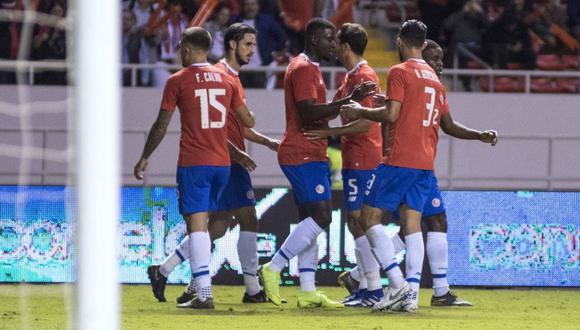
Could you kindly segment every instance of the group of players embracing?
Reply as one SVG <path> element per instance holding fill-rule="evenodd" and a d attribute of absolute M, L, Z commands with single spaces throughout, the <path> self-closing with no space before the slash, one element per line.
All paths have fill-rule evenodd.
<path fill-rule="evenodd" d="M 239 22 L 228 28 L 224 36 L 225 56 L 216 66 L 206 62 L 212 39 L 203 28 L 190 27 L 181 36 L 180 52 L 183 69 L 172 75 L 166 83 L 158 117 L 150 131 L 141 157 L 134 169 L 135 178 L 142 179 L 149 157 L 163 138 L 175 108 L 180 110 L 181 134 L 177 175 L 177 185 L 180 212 L 185 220 L 188 233 L 177 249 L 160 264 L 147 268 L 153 292 L 158 301 L 166 301 L 164 293 L 168 276 L 177 265 L 189 258 L 192 280 L 177 302 L 179 307 L 214 308 L 209 267 L 212 241 L 223 236 L 234 218 L 241 228 L 237 247 L 245 284 L 244 303 L 285 303 L 279 292 L 280 273 L 292 258 L 298 257 L 300 288 L 297 305 L 301 308 L 369 307 L 376 311 L 417 312 L 423 256 L 426 250 L 433 279 L 432 306 L 472 306 L 451 292 L 447 280 L 448 254 L 446 211 L 434 172 L 439 126 L 448 135 L 462 139 L 476 140 L 493 145 L 497 143 L 497 132 L 472 130 L 454 121 L 451 117 L 445 89 L 439 78 L 443 68 L 443 51 L 437 43 L 426 39 L 427 28 L 421 21 L 411 20 L 402 23 L 397 41 L 401 63 L 389 69 L 386 94 L 380 94 L 378 76 L 363 58 L 369 36 L 362 25 L 347 22 L 338 29 L 326 19 L 314 18 L 306 26 L 304 52 L 290 60 L 284 79 L 286 130 L 281 142 L 253 130 L 256 119 L 245 103 L 244 91 L 237 74 L 256 50 L 256 29 Z M 291 184 L 299 216 L 298 223 L 269 262 L 259 267 L 257 251 L 256 232 L 258 227 L 253 190 L 249 173 L 257 166 L 245 151 L 245 139 L 276 151 L 281 169 Z M 343 164 L 344 199 L 348 214 L 348 227 L 355 239 L 357 267 L 339 275 L 338 282 L 348 289 L 350 295 L 340 302 L 331 299 L 314 287 L 318 258 L 317 238 L 331 223 L 331 186 L 326 148 L 328 136 L 341 136 Z M 348 71 L 331 103 L 327 102 L 326 89 L 319 65 L 320 60 L 330 60 L 335 55 Z M 383 227 L 384 219 L 399 218 L 401 231 L 390 239 Z M 396 253 L 406 249 L 405 277 L 395 258 Z M 342 119 L 342 127 L 329 127 L 328 122 L 338 116 Z M 426 246 L 421 231 L 422 220 L 428 229 Z M 382 288 L 381 271 L 388 277 L 389 286 Z"/>

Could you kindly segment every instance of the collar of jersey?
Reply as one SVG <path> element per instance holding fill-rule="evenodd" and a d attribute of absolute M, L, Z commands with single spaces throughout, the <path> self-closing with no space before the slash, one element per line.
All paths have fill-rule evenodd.
<path fill-rule="evenodd" d="M 210 66 L 211 64 L 208 62 L 205 62 L 201 63 L 195 63 L 191 64 L 191 66 L 196 67 Z"/>
<path fill-rule="evenodd" d="M 426 64 L 425 60 L 421 59 L 411 58 L 407 60 L 411 61 L 415 61 L 417 62 Z"/>
<path fill-rule="evenodd" d="M 319 62 L 315 62 L 310 59 L 305 53 L 300 53 L 300 56 L 303 56 L 308 62 L 317 66 L 319 66 Z"/>
<path fill-rule="evenodd" d="M 220 62 L 224 64 L 229 71 L 230 71 L 237 76 L 239 75 L 239 72 L 234 69 L 229 65 L 225 59 L 221 59 Z"/>
<path fill-rule="evenodd" d="M 357 71 L 360 67 L 360 66 L 368 63 L 367 61 L 363 59 L 364 60 L 362 60 L 356 64 L 354 68 L 347 72 L 347 75 L 349 75 Z"/>

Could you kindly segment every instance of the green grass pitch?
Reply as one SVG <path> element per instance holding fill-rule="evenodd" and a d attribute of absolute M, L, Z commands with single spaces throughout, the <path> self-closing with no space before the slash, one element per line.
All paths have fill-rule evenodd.
<path fill-rule="evenodd" d="M 167 286 L 166 295 L 169 301 L 165 303 L 158 303 L 152 296 L 148 285 L 123 285 L 122 290 L 122 308 L 121 321 L 122 329 L 336 329 L 541 329 L 580 329 L 580 289 L 563 290 L 549 289 L 508 289 L 504 290 L 462 289 L 457 290 L 461 297 L 475 303 L 473 308 L 445 308 L 428 306 L 432 290 L 421 290 L 419 314 L 381 313 L 372 313 L 367 309 L 350 309 L 333 310 L 313 309 L 305 310 L 296 308 L 297 287 L 285 287 L 281 289 L 282 295 L 288 299 L 289 303 L 280 308 L 270 304 L 249 305 L 240 303 L 244 287 L 234 286 L 218 286 L 214 288 L 216 309 L 211 311 L 200 311 L 189 309 L 177 309 L 173 301 L 181 292 L 183 286 Z M 68 320 L 71 316 L 74 293 L 72 285 L 5 285 L 0 285 L 0 329 L 66 329 Z M 337 287 L 322 288 L 330 297 L 338 299 L 344 296 L 346 291 Z"/>

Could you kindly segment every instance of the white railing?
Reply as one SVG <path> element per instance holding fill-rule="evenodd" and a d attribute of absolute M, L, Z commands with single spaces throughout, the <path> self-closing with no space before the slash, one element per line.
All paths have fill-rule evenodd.
<path fill-rule="evenodd" d="M 476 76 L 489 78 L 489 88 L 488 92 L 494 92 L 494 77 L 524 77 L 524 93 L 530 93 L 531 89 L 531 82 L 532 78 L 542 77 L 549 78 L 573 78 L 580 79 L 580 71 L 547 71 L 501 70 L 474 69 L 446 69 L 443 73 L 443 77 L 450 77 L 452 82 L 450 91 L 458 91 L 458 76 Z M 27 77 L 26 83 L 34 86 L 34 77 L 35 73 L 46 71 L 55 71 L 74 70 L 74 66 L 70 63 L 62 61 L 18 61 L 0 60 L 0 71 L 14 71 Z M 182 66 L 175 64 L 171 65 L 167 64 L 122 64 L 122 70 L 130 70 L 131 74 L 131 86 L 137 86 L 137 71 L 143 69 L 158 69 L 174 71 L 179 70 Z M 346 72 L 344 68 L 340 67 L 321 67 L 322 72 L 329 75 L 328 88 L 332 90 L 336 89 L 336 76 Z M 250 72 L 263 72 L 268 74 L 283 73 L 286 67 L 280 67 L 260 66 L 262 67 L 245 68 L 241 71 Z M 389 68 L 374 68 L 380 78 L 385 76 Z"/>
<path fill-rule="evenodd" d="M 567 141 L 573 143 L 580 143 L 580 137 L 542 137 L 527 135 L 501 136 L 502 142 L 529 140 L 547 142 L 546 154 L 549 160 L 546 166 L 545 174 L 539 175 L 524 174 L 518 177 L 488 178 L 457 173 L 453 166 L 448 166 L 437 173 L 444 189 L 462 189 L 456 182 L 467 181 L 482 182 L 491 180 L 500 181 L 518 181 L 520 184 L 511 184 L 509 189 L 527 189 L 527 181 L 542 182 L 541 190 L 558 190 L 558 182 L 566 179 L 554 173 L 554 167 L 558 164 L 558 159 L 552 157 L 556 142 Z M 29 175 L 38 178 L 34 183 L 42 185 L 53 184 L 66 184 L 67 166 L 54 167 L 54 162 L 66 164 L 68 149 L 64 149 L 55 154 L 55 152 L 37 152 L 29 156 L 40 164 L 33 166 Z M 277 185 L 288 186 L 287 180 L 281 171 L 275 174 L 262 172 L 260 167 L 251 175 L 257 186 L 265 186 L 259 182 L 265 181 Z M 174 185 L 174 168 L 168 171 L 150 166 L 143 184 L 151 185 L 151 178 L 168 178 L 160 182 L 164 185 Z M 34 129 L 27 132 L 31 134 L 38 134 L 38 145 L 48 145 L 50 140 L 65 134 L 71 134 L 65 129 Z M 134 180 L 132 176 L 132 163 L 124 166 L 121 171 L 124 178 L 124 185 L 142 184 Z M 0 166 L 0 176 L 17 178 L 20 168 L 8 165 Z M 121 133 L 124 140 L 129 136 L 141 135 L 143 142 L 146 138 L 148 131 L 139 129 L 123 129 Z M 459 140 L 443 136 L 444 139 L 449 139 L 449 151 L 445 154 L 440 154 L 439 157 L 447 157 L 446 162 L 452 164 L 452 159 L 455 155 L 453 151 L 455 143 Z M 248 144 L 247 152 L 254 157 L 259 157 L 259 148 L 254 144 Z M 0 157 L 21 157 L 22 153 L 9 152 L 3 148 L 0 152 Z M 284 132 L 273 130 L 264 130 L 263 133 L 269 136 L 280 136 Z M 2 133 L 22 133 L 17 129 L 2 129 Z M 4 179 L 2 184 L 17 184 L 17 180 L 12 181 Z M 126 148 L 141 148 L 141 145 L 130 145 Z M 160 148 L 178 148 L 166 144 Z M 571 174 L 569 180 L 578 180 L 575 175 Z M 172 130 L 168 133 L 179 133 Z M 12 149 L 18 149 L 17 145 Z M 274 153 L 269 157 L 275 157 Z M 154 182 L 160 183 L 159 179 Z"/>

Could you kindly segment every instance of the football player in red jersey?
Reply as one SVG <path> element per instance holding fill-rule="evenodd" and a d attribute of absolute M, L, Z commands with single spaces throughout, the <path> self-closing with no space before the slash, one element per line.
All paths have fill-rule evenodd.
<path fill-rule="evenodd" d="M 280 272 L 293 257 L 298 256 L 301 292 L 298 299 L 298 307 L 343 307 L 342 304 L 329 299 L 315 289 L 315 273 L 318 261 L 318 250 L 317 237 L 331 222 L 331 201 L 328 159 L 326 154 L 327 140 L 312 140 L 304 135 L 304 129 L 310 127 L 327 127 L 328 120 L 338 115 L 340 106 L 354 100 L 360 101 L 373 91 L 375 87 L 372 83 L 362 84 L 342 99 L 326 103 L 326 90 L 319 67 L 319 61 L 332 56 L 336 47 L 335 28 L 332 23 L 321 18 L 311 19 L 306 27 L 304 52 L 294 58 L 287 68 L 284 80 L 286 120 L 286 130 L 278 152 L 278 159 L 282 170 L 292 185 L 295 201 L 299 212 L 300 222 L 287 238 L 269 263 L 262 266 L 259 272 L 267 297 L 277 306 L 282 302 L 279 293 Z"/>
<path fill-rule="evenodd" d="M 378 264 L 372 253 L 367 237 L 358 223 L 367 183 L 370 179 L 374 168 L 380 163 L 382 155 L 382 142 L 380 124 L 364 119 L 350 121 L 341 115 L 343 126 L 326 129 L 306 131 L 305 135 L 317 139 L 325 139 L 330 136 L 342 136 L 341 140 L 343 165 L 342 174 L 344 198 L 348 214 L 348 227 L 355 240 L 355 252 L 358 267 L 352 272 L 357 274 L 356 278 L 349 272 L 345 272 L 339 275 L 339 283 L 347 288 L 351 294 L 344 301 L 345 306 L 372 306 L 382 298 L 383 293 Z M 341 26 L 337 34 L 337 56 L 343 65 L 347 69 L 347 73 L 334 98 L 341 99 L 350 94 L 356 86 L 364 82 L 373 82 L 376 87 L 375 92 L 378 92 L 378 78 L 376 74 L 363 57 L 368 40 L 367 31 L 359 24 L 347 23 Z M 373 106 L 372 96 L 361 100 L 360 104 L 369 107 Z"/>
<path fill-rule="evenodd" d="M 364 118 L 380 122 L 388 122 L 388 135 L 383 137 L 385 147 L 383 161 L 375 170 L 369 184 L 361 216 L 361 223 L 379 263 L 389 277 L 390 285 L 381 301 L 373 307 L 378 310 L 401 310 L 415 313 L 418 309 L 418 292 L 422 265 L 425 252 L 420 224 L 424 206 L 427 201 L 434 177 L 433 173 L 440 121 L 442 117 L 448 118 L 449 111 L 445 89 L 434 71 L 422 58 L 422 50 L 426 46 L 425 37 L 427 28 L 421 21 L 409 20 L 402 25 L 397 42 L 402 63 L 392 67 L 389 73 L 387 84 L 388 95 L 386 105 L 376 109 L 365 108 L 358 104 L 351 104 L 343 107 L 341 111 L 347 118 L 354 119 Z M 407 247 L 406 263 L 407 279 L 403 277 L 394 256 L 393 244 L 382 228 L 381 222 L 384 209 L 393 212 L 398 211 L 404 228 Z M 487 133 L 483 136 L 477 135 L 482 141 L 491 143 L 495 142 L 495 135 Z"/>
<path fill-rule="evenodd" d="M 233 112 L 228 112 L 227 124 L 228 138 L 230 142 L 230 153 L 239 157 L 232 157 L 232 164 L 227 185 L 218 203 L 217 211 L 210 214 L 208 229 L 212 242 L 222 237 L 230 226 L 233 216 L 240 225 L 240 235 L 238 241 L 238 254 L 243 274 L 246 291 L 242 300 L 245 303 L 256 303 L 267 302 L 267 298 L 259 285 L 257 275 L 258 262 L 257 249 L 257 233 L 258 223 L 255 207 L 256 202 L 249 173 L 255 167 L 255 163 L 245 152 L 245 139 L 265 146 L 276 152 L 280 141 L 268 137 L 250 128 L 245 127 Z M 224 38 L 226 57 L 219 61 L 215 66 L 227 73 L 236 83 L 239 94 L 245 102 L 245 93 L 239 78 L 238 73 L 242 66 L 248 63 L 256 48 L 256 30 L 251 26 L 241 23 L 234 23 L 226 30 Z M 189 258 L 189 238 L 186 236 L 175 250 L 160 265 L 160 273 L 167 277 L 177 265 Z M 196 294 L 196 288 L 194 278 L 177 300 L 177 307 L 189 307 Z M 243 164 L 244 160 L 250 164 Z"/>
<path fill-rule="evenodd" d="M 141 181 L 147 165 L 147 160 L 164 137 L 172 115 L 176 108 L 180 110 L 181 132 L 177 170 L 177 184 L 180 212 L 185 220 L 189 239 L 190 263 L 198 294 L 191 307 L 196 308 L 214 308 L 209 268 L 211 243 L 207 228 L 209 212 L 216 210 L 219 198 L 225 187 L 229 176 L 230 166 L 226 122 L 228 111 L 234 111 L 242 123 L 247 127 L 254 126 L 254 115 L 248 110 L 239 93 L 235 83 L 225 72 L 207 63 L 207 56 L 211 43 L 211 37 L 207 31 L 198 27 L 190 27 L 183 32 L 180 42 L 180 54 L 183 68 L 168 79 L 165 86 L 158 116 L 149 133 L 141 157 L 134 168 L 134 176 Z M 160 300 L 166 300 L 162 294 L 167 279 L 160 273 L 158 267 L 148 267 L 148 274 L 152 283 L 153 293 Z"/>

